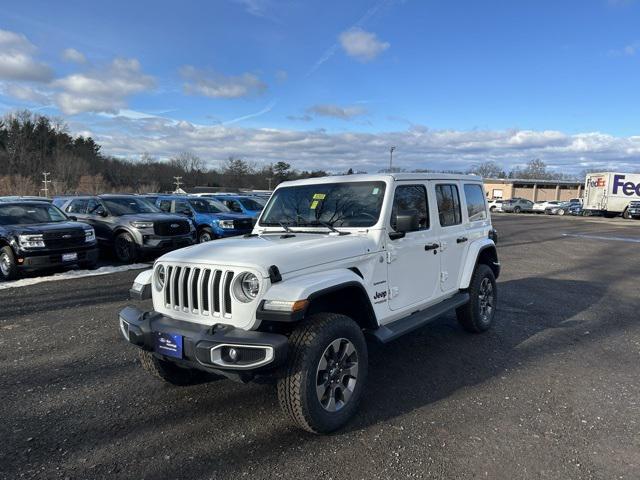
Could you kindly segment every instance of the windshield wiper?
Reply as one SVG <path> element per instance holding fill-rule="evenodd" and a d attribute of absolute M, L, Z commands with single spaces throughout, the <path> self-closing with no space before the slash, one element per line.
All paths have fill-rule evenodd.
<path fill-rule="evenodd" d="M 315 223 L 317 223 L 327 228 L 332 232 L 337 233 L 340 235 L 347 235 L 351 232 L 347 232 L 341 231 L 336 228 L 331 224 L 327 222 L 322 221 L 318 219 L 317 219 Z"/>
<path fill-rule="evenodd" d="M 278 222 L 279 226 L 287 233 L 293 233 L 291 229 L 290 229 L 288 225 L 282 222 Z"/>

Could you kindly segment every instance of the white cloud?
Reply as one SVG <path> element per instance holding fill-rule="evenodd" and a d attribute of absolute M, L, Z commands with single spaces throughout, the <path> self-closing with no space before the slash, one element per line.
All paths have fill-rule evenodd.
<path fill-rule="evenodd" d="M 126 107 L 129 96 L 152 89 L 155 84 L 153 78 L 143 73 L 139 62 L 135 59 L 116 58 L 107 66 L 82 73 L 73 74 L 57 80 L 52 84 L 61 91 L 54 97 L 58 106 L 65 114 L 75 114 L 83 112 L 107 112 L 114 113 L 121 109 Z"/>
<path fill-rule="evenodd" d="M 390 47 L 390 43 L 380 41 L 374 33 L 367 32 L 359 28 L 353 28 L 340 34 L 339 39 L 341 46 L 348 55 L 355 58 L 360 61 L 367 62 L 372 60 Z"/>
<path fill-rule="evenodd" d="M 198 69 L 192 66 L 185 66 L 181 68 L 181 74 L 186 81 L 184 89 L 187 94 L 200 95 L 216 98 L 239 98 L 259 94 L 265 91 L 267 87 L 255 74 L 247 73 L 237 76 L 228 76 L 215 72 L 206 70 Z"/>
<path fill-rule="evenodd" d="M 271 7 L 271 2 L 268 0 L 235 0 L 235 2 L 243 6 L 246 12 L 254 16 L 259 17 L 263 17 L 268 18 Z"/>
<path fill-rule="evenodd" d="M 51 97 L 50 92 L 46 92 L 30 86 L 21 84 L 9 84 L 4 87 L 2 91 L 7 95 L 17 99 L 33 103 L 42 104 L 49 104 L 51 101 Z"/>
<path fill-rule="evenodd" d="M 212 166 L 218 166 L 230 155 L 237 155 L 256 163 L 284 160 L 299 169 L 323 169 L 336 172 L 352 169 L 375 172 L 387 166 L 389 145 L 398 146 L 393 159 L 396 165 L 407 170 L 419 169 L 464 170 L 483 161 L 492 160 L 507 169 L 524 165 L 531 159 L 540 158 L 558 172 L 577 173 L 587 168 L 594 168 L 633 171 L 640 167 L 640 136 L 621 137 L 595 132 L 571 135 L 556 131 L 510 130 L 492 131 L 479 131 L 435 130 L 418 126 L 400 131 L 373 133 L 344 132 L 332 133 L 322 130 L 297 130 L 243 128 L 227 125 L 208 126 L 157 118 L 136 119 L 113 118 L 96 137 L 107 154 L 136 158 L 143 152 L 166 159 L 182 151 L 193 151 Z"/>
<path fill-rule="evenodd" d="M 367 114 L 368 112 L 364 107 L 358 106 L 348 106 L 344 107 L 331 104 L 320 104 L 309 107 L 306 112 L 312 114 L 319 116 L 330 117 L 346 120 L 350 120 L 355 117 Z"/>
<path fill-rule="evenodd" d="M 51 79 L 52 72 L 48 65 L 40 62 L 33 58 L 36 48 L 24 35 L 14 32 L 0 29 L 0 79 L 45 82 Z"/>
<path fill-rule="evenodd" d="M 68 48 L 63 51 L 62 56 L 64 60 L 75 63 L 84 64 L 87 60 L 84 54 L 77 50 L 73 48 Z"/>
<path fill-rule="evenodd" d="M 278 83 L 283 83 L 287 81 L 288 79 L 288 72 L 284 70 L 277 70 L 275 76 Z"/>

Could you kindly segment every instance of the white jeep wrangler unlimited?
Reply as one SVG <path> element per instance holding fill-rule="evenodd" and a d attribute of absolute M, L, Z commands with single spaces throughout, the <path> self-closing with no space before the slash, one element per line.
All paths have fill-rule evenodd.
<path fill-rule="evenodd" d="M 244 382 L 265 377 L 275 379 L 280 403 L 286 415 L 301 428 L 320 434 L 341 428 L 356 412 L 366 383 L 368 351 L 366 338 L 386 344 L 455 308 L 461 326 L 472 333 L 488 330 L 495 315 L 497 297 L 496 282 L 500 270 L 488 208 L 481 179 L 475 176 L 418 173 L 329 177 L 282 183 L 274 192 L 251 234 L 188 247 L 160 256 L 153 269 L 139 274 L 130 293 L 137 298 L 152 298 L 154 311 L 146 312 L 128 306 L 119 315 L 121 333 L 131 343 L 141 348 L 141 362 L 145 369 L 168 382 L 179 385 L 203 381 L 209 373 Z"/>

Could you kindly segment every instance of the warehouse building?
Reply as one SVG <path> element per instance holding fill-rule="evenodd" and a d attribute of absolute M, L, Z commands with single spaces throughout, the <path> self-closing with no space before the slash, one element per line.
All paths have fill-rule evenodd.
<path fill-rule="evenodd" d="M 496 179 L 486 178 L 484 181 L 485 190 L 488 199 L 500 199 L 507 200 L 513 198 L 524 198 L 533 201 L 549 201 L 554 200 L 567 201 L 573 198 L 578 198 L 582 197 L 583 191 L 583 184 L 577 181 L 555 180 L 513 179 Z"/>

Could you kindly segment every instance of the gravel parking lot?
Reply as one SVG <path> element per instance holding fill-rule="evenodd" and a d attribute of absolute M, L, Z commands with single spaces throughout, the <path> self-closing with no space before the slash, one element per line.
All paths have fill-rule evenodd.
<path fill-rule="evenodd" d="M 482 336 L 465 334 L 451 315 L 372 353 L 368 389 L 361 412 L 345 431 L 325 437 L 306 434 L 290 426 L 281 414 L 272 385 L 240 385 L 226 380 L 184 388 L 166 386 L 148 375 L 138 366 L 136 350 L 121 339 L 117 327 L 117 312 L 125 303 L 135 271 L 1 290 L 0 327 L 0 478 L 7 478 L 312 478 L 357 479 L 386 478 L 635 479 L 640 473 L 640 328 L 639 318 L 640 222 L 526 215 L 495 215 L 503 273 L 499 281 L 500 301 L 496 328 Z"/>

